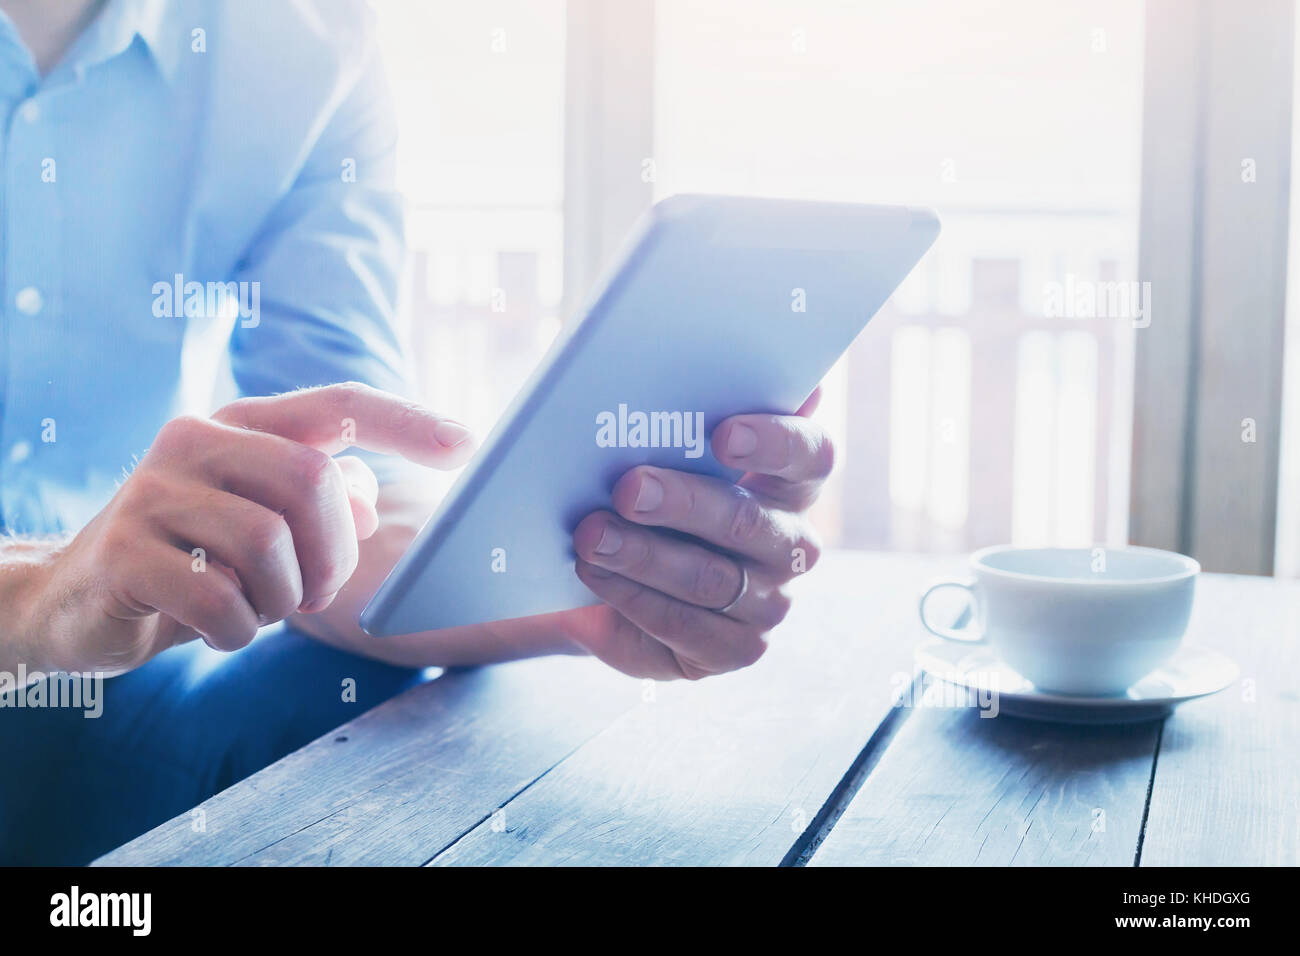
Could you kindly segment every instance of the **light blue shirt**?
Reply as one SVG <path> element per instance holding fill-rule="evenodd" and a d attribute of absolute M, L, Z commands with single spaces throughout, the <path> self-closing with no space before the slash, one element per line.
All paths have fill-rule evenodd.
<path fill-rule="evenodd" d="M 368 7 L 350 0 L 199 3 L 195 0 L 110 0 L 58 65 L 43 79 L 10 21 L 0 12 L 0 525 L 16 534 L 76 530 L 100 509 L 166 420 L 183 411 L 207 412 L 223 378 L 242 394 L 266 394 L 349 379 L 406 392 L 408 379 L 393 320 L 403 254 L 401 206 L 393 185 L 395 130 Z"/>

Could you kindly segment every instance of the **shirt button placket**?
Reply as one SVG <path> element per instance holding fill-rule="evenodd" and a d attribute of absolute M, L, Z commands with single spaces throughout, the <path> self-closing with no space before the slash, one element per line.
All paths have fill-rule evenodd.
<path fill-rule="evenodd" d="M 15 305 L 19 312 L 28 316 L 35 316 L 39 314 L 44 304 L 44 299 L 39 290 L 33 286 L 28 286 L 19 290 L 15 297 Z"/>
<path fill-rule="evenodd" d="M 42 180 L 44 158 L 53 158 L 51 137 L 44 105 L 34 94 L 16 105 L 7 124 L 3 153 L 5 247 L 3 251 L 7 320 L 0 384 L 4 395 L 0 469 L 4 479 L 3 510 L 10 525 L 27 523 L 42 510 L 37 496 L 39 457 L 34 458 L 42 420 L 51 397 L 49 366 L 63 352 L 51 336 L 58 290 L 56 270 L 58 261 L 57 183 Z"/>

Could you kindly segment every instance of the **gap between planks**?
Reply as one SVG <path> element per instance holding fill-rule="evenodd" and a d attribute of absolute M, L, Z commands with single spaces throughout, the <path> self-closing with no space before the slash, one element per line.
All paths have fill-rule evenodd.
<path fill-rule="evenodd" d="M 778 867 L 804 867 L 812 857 L 845 812 L 880 760 L 914 708 L 910 707 L 894 707 L 883 719 L 813 819 L 780 862 Z M 924 691 L 927 679 L 923 672 L 917 672 L 908 687 L 909 699 L 916 701 L 918 692 Z M 968 604 L 956 615 L 950 626 L 956 628 L 964 627 L 971 621 L 972 609 Z M 1148 793 L 1148 805 L 1150 800 L 1150 787 Z"/>
<path fill-rule="evenodd" d="M 1161 719 L 1153 754 L 1151 771 L 1138 836 L 1133 865 L 1136 868 L 1141 866 L 1141 858 L 1155 783 L 1164 730 L 1168 716 Z"/>
<path fill-rule="evenodd" d="M 452 849 L 466 837 L 491 819 L 494 813 L 504 808 L 530 789 L 554 770 L 584 747 L 590 741 L 603 732 L 603 728 L 589 736 L 515 792 L 511 793 L 505 800 L 491 811 L 469 826 L 420 865 L 421 868 L 428 867 L 438 858 Z"/>
<path fill-rule="evenodd" d="M 883 719 L 813 819 L 777 866 L 784 867 L 801 867 L 805 866 L 842 816 L 878 763 L 914 708 L 910 707 L 894 707 Z M 924 688 L 925 674 L 916 674 L 908 688 L 912 700 Z"/>

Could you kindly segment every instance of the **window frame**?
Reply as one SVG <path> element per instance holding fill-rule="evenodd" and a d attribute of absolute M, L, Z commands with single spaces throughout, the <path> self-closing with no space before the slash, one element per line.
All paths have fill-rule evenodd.
<path fill-rule="evenodd" d="M 1138 279 L 1152 283 L 1152 322 L 1136 332 L 1129 541 L 1181 551 L 1197 558 L 1207 570 L 1272 574 L 1275 558 L 1289 219 L 1295 0 L 1258 0 L 1247 16 L 1228 0 L 1146 0 Z M 567 10 L 564 241 L 564 312 L 569 315 L 612 259 L 620 242 L 654 198 L 642 164 L 653 159 L 655 0 L 569 0 Z M 1255 160 L 1256 180 L 1245 184 L 1239 174 L 1243 159 Z M 1245 418 L 1254 421 L 1254 442 L 1241 441 Z M 1240 315 L 1252 316 L 1244 335 Z"/>
<path fill-rule="evenodd" d="M 1206 570 L 1271 575 L 1275 558 L 1290 197 L 1292 77 L 1295 41 L 1293 0 L 1260 0 L 1247 16 L 1225 0 L 1147 0 L 1139 260 L 1139 278 L 1152 284 L 1152 324 L 1136 333 L 1130 538 L 1134 543 L 1182 551 L 1197 558 Z M 1254 182 L 1244 180 L 1246 161 L 1253 161 Z"/>

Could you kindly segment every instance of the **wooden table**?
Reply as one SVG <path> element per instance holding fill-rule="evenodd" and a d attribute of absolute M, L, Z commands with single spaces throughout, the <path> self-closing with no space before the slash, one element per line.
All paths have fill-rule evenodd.
<path fill-rule="evenodd" d="M 549 659 L 447 673 L 386 703 L 205 802 L 205 832 L 195 832 L 186 813 L 99 860 L 104 864 L 398 864 L 741 864 L 752 865 L 989 864 L 1143 865 L 1300 864 L 1300 582 L 1206 574 L 1200 582 L 1189 639 L 1224 650 L 1241 664 L 1241 680 L 1215 697 L 1186 704 L 1162 723 L 1096 728 L 981 718 L 913 673 L 912 650 L 925 636 L 915 614 L 916 595 L 929 579 L 961 570 L 961 559 L 841 552 L 799 582 L 795 608 L 762 661 L 746 671 L 697 683 L 631 680 L 586 659 Z"/>

